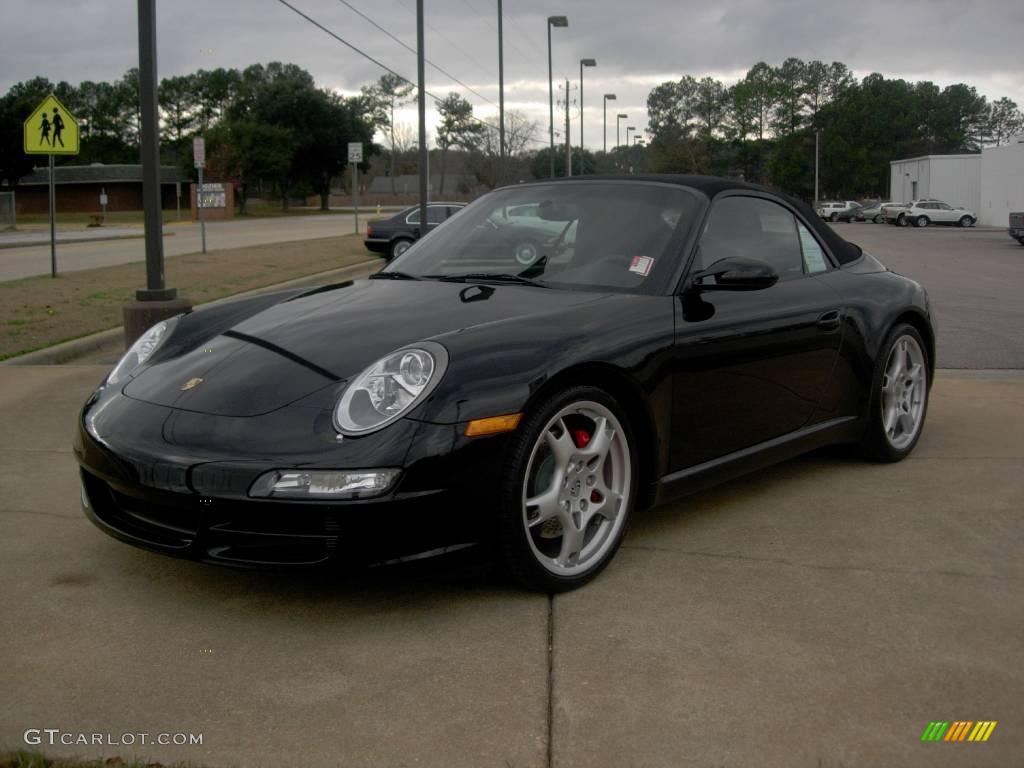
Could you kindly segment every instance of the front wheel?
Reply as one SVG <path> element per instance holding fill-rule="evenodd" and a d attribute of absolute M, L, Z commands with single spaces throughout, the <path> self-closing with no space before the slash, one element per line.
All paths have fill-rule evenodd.
<path fill-rule="evenodd" d="M 872 381 L 872 391 L 863 446 L 868 457 L 878 461 L 893 462 L 901 460 L 911 453 L 920 435 L 927 411 L 929 391 L 929 365 L 925 345 L 918 331 L 912 325 L 900 323 L 891 330 L 876 362 L 876 369 Z"/>
<path fill-rule="evenodd" d="M 958 223 L 960 227 L 964 228 L 971 227 L 974 223 L 974 219 L 970 216 L 966 215 L 961 217 Z"/>
<path fill-rule="evenodd" d="M 835 212 L 831 214 L 830 219 L 833 222 L 837 222 L 839 218 L 839 214 Z"/>
<path fill-rule="evenodd" d="M 592 579 L 608 564 L 621 543 L 636 496 L 638 469 L 633 433 L 627 418 L 608 394 L 594 387 L 576 386 L 555 395 L 533 410 L 510 442 L 508 469 L 502 484 L 499 513 L 498 542 L 507 569 L 528 588 L 551 593 L 573 589 Z"/>

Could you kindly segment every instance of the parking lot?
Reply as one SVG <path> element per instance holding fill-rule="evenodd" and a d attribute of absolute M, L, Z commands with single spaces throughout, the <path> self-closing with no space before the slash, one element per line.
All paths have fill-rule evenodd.
<path fill-rule="evenodd" d="M 472 559 L 384 569 L 350 577 L 229 571 L 143 553 L 101 535 L 82 516 L 70 437 L 76 411 L 106 370 L 105 366 L 0 366 L 0 492 L 0 598 L 8 629 L 0 635 L 0 747 L 19 748 L 26 728 L 56 728 L 75 733 L 202 732 L 203 746 L 134 748 L 146 758 L 217 766 L 810 766 L 1008 766 L 1024 755 L 1024 571 L 1020 512 L 1024 504 L 1024 373 L 1024 356 L 1024 250 L 1003 233 L 838 224 L 839 232 L 929 288 L 938 316 L 940 368 L 923 437 L 911 459 L 896 465 L 869 465 L 838 449 L 801 458 L 638 517 L 609 570 L 582 590 L 552 598 L 521 592 Z M 985 744 L 921 743 L 921 734 L 933 720 L 997 720 L 998 726 Z M 48 755 L 129 756 L 132 748 L 56 745 Z"/>

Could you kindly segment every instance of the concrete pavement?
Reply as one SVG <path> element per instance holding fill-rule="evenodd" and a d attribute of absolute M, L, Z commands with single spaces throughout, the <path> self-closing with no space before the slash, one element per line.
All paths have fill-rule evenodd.
<path fill-rule="evenodd" d="M 272 243 L 321 238 L 354 233 L 354 216 L 325 214 L 321 215 L 234 220 L 207 223 L 207 251 Z M 95 242 L 59 243 L 57 251 L 59 273 L 145 260 L 144 239 L 132 238 Z M 50 248 L 47 240 L 45 245 L 0 250 L 0 282 L 50 273 Z M 201 232 L 198 224 L 185 223 L 165 226 L 164 253 L 167 257 L 201 251 Z M 360 226 L 364 232 L 366 217 L 361 213 Z"/>
<path fill-rule="evenodd" d="M 868 465 L 833 451 L 798 459 L 637 518 L 612 566 L 589 587 L 554 599 L 525 593 L 494 579 L 437 568 L 413 571 L 389 569 L 359 578 L 331 579 L 311 575 L 233 572 L 144 553 L 103 536 L 79 512 L 76 468 L 68 445 L 76 410 L 106 369 L 102 366 L 0 367 L 0 601 L 6 628 L 0 638 L 0 748 L 21 748 L 26 728 L 58 728 L 66 732 L 196 732 L 205 735 L 202 747 L 45 747 L 49 755 L 128 756 L 222 766 L 758 766 L 1005 766 L 1017 763 L 1024 750 L 1024 573 L 1020 511 L 1024 505 L 1024 375 L 940 372 L 923 438 L 912 458 L 898 465 Z M 935 719 L 998 720 L 986 744 L 921 744 L 921 733 Z"/>

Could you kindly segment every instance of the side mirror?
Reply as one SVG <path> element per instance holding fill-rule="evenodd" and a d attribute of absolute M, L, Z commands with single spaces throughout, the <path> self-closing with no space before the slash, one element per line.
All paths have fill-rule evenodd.
<path fill-rule="evenodd" d="M 745 291 L 765 289 L 775 284 L 779 278 L 777 272 L 767 263 L 759 260 L 739 258 L 725 258 L 717 261 L 709 267 L 696 273 L 692 284 L 696 291 Z M 714 282 L 704 282 L 709 278 L 714 278 Z"/>

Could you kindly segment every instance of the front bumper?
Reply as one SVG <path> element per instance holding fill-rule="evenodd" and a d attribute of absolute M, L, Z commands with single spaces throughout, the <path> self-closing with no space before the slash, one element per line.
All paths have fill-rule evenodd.
<path fill-rule="evenodd" d="M 353 469 L 373 465 L 401 466 L 403 473 L 394 490 L 379 498 L 351 500 L 250 499 L 246 493 L 255 477 L 270 469 L 299 465 L 312 468 L 308 457 L 258 456 L 228 460 L 202 450 L 161 442 L 155 434 L 119 419 L 102 426 L 102 438 L 89 429 L 89 404 L 79 419 L 74 449 L 81 468 L 83 510 L 92 522 L 105 533 L 135 546 L 173 556 L 238 567 L 283 567 L 333 564 L 359 566 L 486 539 L 492 531 L 494 506 L 480 501 L 494 499 L 507 435 L 465 439 L 458 424 L 442 425 L 400 420 L 381 432 L 395 428 L 395 439 L 364 440 L 324 456 L 322 467 L 347 462 Z M 123 414 L 145 423 L 147 411 L 155 424 L 164 417 L 160 432 L 166 432 L 172 409 L 134 402 L 115 394 L 125 406 Z M 404 443 L 401 462 L 395 460 L 398 454 L 384 455 L 397 443 Z M 223 429 L 216 417 L 206 416 L 210 430 Z"/>

